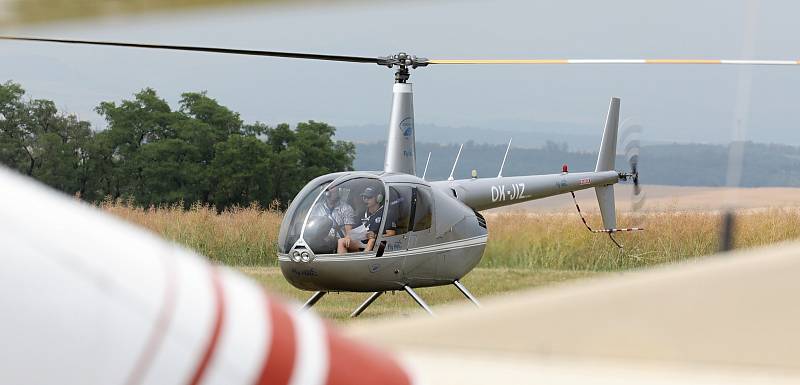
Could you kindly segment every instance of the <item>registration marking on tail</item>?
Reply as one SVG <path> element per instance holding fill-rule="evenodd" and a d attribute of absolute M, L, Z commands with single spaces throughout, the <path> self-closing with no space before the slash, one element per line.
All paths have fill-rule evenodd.
<path fill-rule="evenodd" d="M 528 197 L 528 196 L 524 194 L 525 187 L 525 183 L 514 183 L 509 185 L 499 185 L 491 186 L 491 194 L 492 202 L 496 202 L 510 200 L 524 199 Z"/>

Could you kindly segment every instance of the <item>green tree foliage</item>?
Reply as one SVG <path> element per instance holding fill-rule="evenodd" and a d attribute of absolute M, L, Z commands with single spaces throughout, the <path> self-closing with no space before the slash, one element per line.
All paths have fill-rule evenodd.
<path fill-rule="evenodd" d="M 269 177 L 272 154 L 268 145 L 254 136 L 231 135 L 227 140 L 216 144 L 215 149 L 216 155 L 211 165 L 212 172 L 216 187 L 213 200 L 217 207 L 227 207 L 233 205 L 245 205 L 254 200 L 264 203 L 268 203 L 275 198 L 272 194 L 275 190 L 272 186 L 272 181 Z"/>
<path fill-rule="evenodd" d="M 0 153 L 0 161 L 26 175 L 31 176 L 55 188 L 73 193 L 83 193 L 88 182 L 87 161 L 89 154 L 85 151 L 93 135 L 88 122 L 80 121 L 73 115 L 60 114 L 52 101 L 42 100 L 23 101 L 24 91 L 19 85 L 8 82 L 0 86 Z"/>
<path fill-rule="evenodd" d="M 256 202 L 266 207 L 276 200 L 284 207 L 307 181 L 322 174 L 352 169 L 355 149 L 352 144 L 332 140 L 336 128 L 324 123 L 311 121 L 298 124 L 294 130 L 287 124 L 280 124 L 273 128 L 261 123 L 245 124 L 240 116 L 203 92 L 183 94 L 176 111 L 152 89 L 147 88 L 135 94 L 132 99 L 119 102 L 102 102 L 95 110 L 107 120 L 107 129 L 94 133 L 88 123 L 58 112 L 53 102 L 44 100 L 24 100 L 24 91 L 19 85 L 9 82 L 0 86 L 0 162 L 70 194 L 78 193 L 85 199 L 92 201 L 106 198 L 132 198 L 139 205 L 210 203 L 221 209 L 235 205 L 243 206 Z"/>

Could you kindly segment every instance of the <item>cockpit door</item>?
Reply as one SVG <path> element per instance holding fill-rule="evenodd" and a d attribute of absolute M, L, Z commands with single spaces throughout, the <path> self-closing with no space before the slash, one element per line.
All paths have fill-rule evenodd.
<path fill-rule="evenodd" d="M 384 216 L 381 235 L 378 239 L 378 256 L 382 255 L 381 248 L 384 254 L 386 252 L 403 251 L 408 249 L 408 233 L 409 229 L 413 186 L 409 184 L 395 184 L 387 185 L 388 197 L 384 206 Z"/>
<path fill-rule="evenodd" d="M 382 232 L 385 243 L 385 251 L 398 251 L 416 247 L 420 236 L 427 240 L 431 231 L 432 213 L 432 199 L 430 189 L 424 185 L 396 183 L 388 186 L 389 198 L 386 203 L 385 224 Z M 394 235 L 388 235 L 387 230 L 393 230 Z"/>

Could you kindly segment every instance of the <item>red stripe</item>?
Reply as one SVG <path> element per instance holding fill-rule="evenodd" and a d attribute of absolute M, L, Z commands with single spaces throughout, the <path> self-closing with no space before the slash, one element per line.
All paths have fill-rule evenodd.
<path fill-rule="evenodd" d="M 265 363 L 256 384 L 261 385 L 285 385 L 289 383 L 295 364 L 297 348 L 294 323 L 284 307 L 278 301 L 267 298 L 268 317 L 271 319 L 271 341 L 269 349 L 266 354 Z"/>
<path fill-rule="evenodd" d="M 327 326 L 326 333 L 328 337 L 329 353 L 329 371 L 326 385 L 359 385 L 363 384 L 400 385 L 410 385 L 410 378 L 408 374 L 395 360 L 385 353 L 344 338 Z"/>
<path fill-rule="evenodd" d="M 224 311 L 225 306 L 224 295 L 221 279 L 218 271 L 215 267 L 211 267 L 211 279 L 216 305 L 216 316 L 211 336 L 201 360 L 200 361 L 189 384 L 196 385 L 200 383 L 213 356 L 221 331 L 225 316 Z"/>
<path fill-rule="evenodd" d="M 155 323 L 146 344 L 133 369 L 125 383 L 127 385 L 133 385 L 141 383 L 147 371 L 150 367 L 163 341 L 165 335 L 173 316 L 176 302 L 176 282 L 175 262 L 173 258 L 163 257 L 162 262 L 165 272 L 165 285 L 163 295 L 164 299 L 160 309 Z"/>

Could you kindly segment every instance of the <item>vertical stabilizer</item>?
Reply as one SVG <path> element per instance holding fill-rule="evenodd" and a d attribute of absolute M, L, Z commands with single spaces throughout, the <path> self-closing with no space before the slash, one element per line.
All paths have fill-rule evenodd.
<path fill-rule="evenodd" d="M 387 172 L 404 173 L 414 175 L 416 174 L 415 142 L 412 83 L 395 83 L 393 87 L 393 102 L 388 133 L 386 153 L 384 169 Z"/>
<path fill-rule="evenodd" d="M 614 185 L 608 185 L 606 186 L 600 186 L 595 188 L 595 190 L 602 217 L 604 229 L 616 229 L 615 199 L 614 196 Z"/>
<path fill-rule="evenodd" d="M 609 106 L 595 171 L 612 171 L 615 167 L 616 150 L 619 119 L 620 102 L 620 98 L 612 98 Z M 613 185 L 601 186 L 595 188 L 603 223 L 605 229 L 616 229 L 616 220 L 614 190 Z"/>
<path fill-rule="evenodd" d="M 614 170 L 615 164 L 618 124 L 619 120 L 620 98 L 612 98 L 610 104 L 605 125 L 597 162 L 595 171 L 609 171 Z"/>

